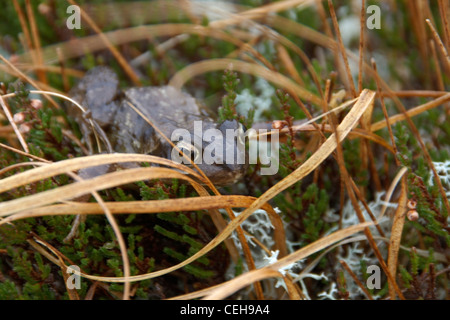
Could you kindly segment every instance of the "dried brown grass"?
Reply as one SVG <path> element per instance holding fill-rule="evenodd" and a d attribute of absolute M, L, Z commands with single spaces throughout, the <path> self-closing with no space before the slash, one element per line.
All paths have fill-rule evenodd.
<path fill-rule="evenodd" d="M 251 46 L 252 36 L 240 29 L 239 24 L 245 22 L 265 30 L 272 28 L 294 33 L 343 57 L 349 96 L 356 97 L 350 110 L 340 123 L 331 122 L 319 129 L 316 125 L 302 126 L 292 129 L 314 131 L 322 136 L 323 141 L 306 161 L 287 177 L 277 183 L 258 198 L 232 195 L 224 196 L 202 175 L 185 166 L 177 164 L 169 160 L 147 155 L 127 154 L 96 155 L 50 163 L 27 154 L 28 150 L 22 141 L 23 153 L 35 161 L 22 164 L 36 167 L 0 180 L 0 193 L 57 175 L 68 174 L 73 178 L 73 183 L 55 189 L 0 203 L 0 226 L 21 219 L 49 215 L 106 214 L 115 231 L 123 257 L 124 277 L 102 277 L 81 272 L 81 277 L 102 282 L 122 282 L 126 284 L 122 298 L 130 297 L 130 283 L 161 276 L 175 271 L 191 263 L 228 239 L 233 231 L 239 230 L 250 271 L 234 279 L 210 288 L 178 297 L 184 299 L 190 298 L 223 299 L 243 288 L 269 278 L 282 277 L 287 286 L 289 299 L 299 299 L 303 296 L 298 286 L 279 272 L 282 267 L 321 251 L 326 252 L 350 239 L 366 240 L 377 253 L 375 239 L 368 228 L 378 221 L 364 221 L 357 203 L 364 200 L 346 171 L 340 148 L 345 139 L 368 139 L 395 154 L 395 145 L 391 131 L 391 145 L 374 133 L 397 122 L 406 120 L 418 141 L 422 141 L 410 118 L 448 102 L 450 94 L 446 92 L 393 92 L 377 73 L 376 66 L 365 63 L 363 53 L 365 43 L 361 41 L 359 58 L 347 51 L 341 40 L 337 20 L 331 9 L 333 25 L 337 40 L 333 39 L 330 27 L 325 34 L 272 14 L 301 5 L 312 6 L 318 1 L 288 0 L 240 12 L 203 26 L 192 24 L 162 24 L 129 28 L 103 33 L 85 11 L 82 16 L 98 34 L 41 49 L 35 22 L 31 18 L 31 34 L 28 30 L 22 10 L 14 0 L 24 31 L 29 51 L 18 58 L 17 67 L 0 56 L 5 65 L 1 67 L 40 90 L 41 86 L 20 70 L 37 71 L 41 83 L 45 84 L 45 72 L 61 72 L 61 68 L 43 65 L 56 59 L 58 49 L 63 60 L 74 59 L 88 52 L 109 49 L 135 84 L 140 83 L 115 46 L 152 37 L 173 37 L 183 34 L 196 34 L 234 43 L 241 53 L 253 54 L 253 59 L 241 59 L 240 54 L 233 54 L 233 58 L 213 59 L 192 64 L 173 75 L 170 84 L 180 88 L 193 78 L 209 72 L 229 68 L 263 78 L 291 93 L 298 99 L 313 104 L 318 111 L 327 106 L 328 102 L 320 85 L 322 81 L 314 71 L 308 59 L 301 49 L 277 33 L 268 33 L 267 37 L 278 41 L 280 58 L 290 72 L 285 76 L 274 70 Z M 335 232 L 311 244 L 292 253 L 287 252 L 283 227 L 280 218 L 269 204 L 270 200 L 317 169 L 331 154 L 336 157 L 347 191 L 360 218 L 359 224 Z M 179 211 L 208 210 L 219 233 L 197 253 L 180 263 L 162 270 L 136 276 L 130 276 L 125 243 L 114 218 L 115 214 L 137 214 Z M 186 181 L 197 191 L 198 197 L 190 198 L 120 203 L 103 202 L 96 192 L 132 182 L 148 179 L 162 179 L 175 178 Z M 282 257 L 275 263 L 260 269 L 255 268 L 240 224 L 259 208 L 266 209 L 275 227 L 274 239 Z M 400 178 L 400 196 L 389 241 L 389 255 L 386 263 L 378 252 L 379 262 L 388 277 L 390 297 L 402 296 L 395 279 L 400 241 L 405 217 L 406 189 L 405 178 Z M 121 162 L 145 162 L 165 166 L 122 170 L 84 181 L 75 175 L 77 170 L 88 167 Z M 439 1 L 445 33 L 443 41 L 429 19 L 426 24 L 432 32 L 433 41 L 441 60 L 435 62 L 450 75 L 450 63 L 448 51 L 449 35 L 445 1 Z M 293 53 L 302 57 L 320 93 L 319 97 L 305 88 L 289 57 Z M 399 114 L 391 116 L 384 112 L 386 119 L 371 124 L 371 111 L 376 99 L 391 98 L 399 108 Z M 56 249 L 36 237 L 32 241 L 33 246 L 64 271 L 69 260 Z M 405 95 L 419 96 L 423 93 L 435 99 L 406 111 L 398 97 Z M 358 92 L 354 86 L 348 65 L 348 59 L 359 61 Z M 362 87 L 363 74 L 376 80 L 379 92 L 373 92 Z M 69 200 L 87 194 L 93 194 L 98 203 L 77 203 Z M 425 38 L 425 20 L 415 24 L 416 32 Z M 216 210 L 222 208 L 228 211 L 230 220 L 226 221 Z M 239 216 L 235 217 L 230 208 L 246 208 Z M 238 254 L 228 240 L 229 253 L 236 259 Z M 23 141 L 10 116 L 8 118 L 18 139 Z M 425 158 L 429 166 L 434 167 L 424 145 Z M 78 71 L 65 69 L 68 75 L 82 76 Z M 256 287 L 258 298 L 264 298 L 261 287 Z M 369 114 L 364 126 L 357 128 L 358 123 Z M 70 292 L 70 298 L 78 299 L 76 292 Z M 33 15 L 27 0 L 28 16 Z M 231 35 L 221 30 L 229 26 Z M 6 107 L 3 96 L 0 101 L 5 111 Z M 263 19 L 268 27 L 258 24 Z M 392 186 L 396 187 L 399 180 L 394 180 Z M 188 10 L 182 6 L 173 10 Z M 325 137 L 324 132 L 331 132 L 331 136 Z M 47 95 L 52 104 L 59 105 Z M 443 187 L 439 184 L 439 191 L 443 193 Z M 364 236 L 355 236 L 364 231 Z M 450 213 L 448 201 L 446 207 Z"/>

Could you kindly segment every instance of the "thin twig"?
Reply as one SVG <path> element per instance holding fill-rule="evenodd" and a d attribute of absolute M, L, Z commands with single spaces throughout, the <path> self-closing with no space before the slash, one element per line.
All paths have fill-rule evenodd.
<path fill-rule="evenodd" d="M 36 61 L 38 65 L 42 65 L 44 64 L 40 39 L 36 21 L 30 0 L 26 0 L 25 4 L 27 13 L 28 19 L 30 23 L 30 27 L 35 50 L 36 54 Z M 38 68 L 37 75 L 37 76 L 41 83 L 47 84 L 47 80 L 46 73 L 39 69 Z"/>
<path fill-rule="evenodd" d="M 434 39 L 437 44 L 444 59 L 445 70 L 447 71 L 449 76 L 450 76 L 450 57 L 448 52 L 438 34 L 435 28 L 431 22 L 430 19 L 426 19 L 426 21 L 432 33 Z"/>
<path fill-rule="evenodd" d="M 357 97 L 356 91 L 348 61 L 347 55 L 346 52 L 341 35 L 339 26 L 333 4 L 331 0 L 328 0 L 328 2 L 333 23 L 337 39 L 338 39 L 338 47 L 344 61 L 345 68 L 346 70 L 348 80 L 348 84 L 350 87 L 351 93 L 353 97 Z"/>
<path fill-rule="evenodd" d="M 438 3 L 439 3 L 439 7 L 441 19 L 443 23 L 444 36 L 445 44 L 448 51 L 450 48 L 450 31 L 448 17 L 449 12 L 448 1 L 443 0 L 439 0 Z"/>
<path fill-rule="evenodd" d="M 365 24 L 365 0 L 362 0 L 361 6 L 360 21 L 360 32 L 359 53 L 359 66 L 358 85 L 358 89 L 360 94 L 362 90 L 363 76 L 363 70 L 364 52 L 365 44 L 364 40 L 365 40 L 364 36 Z"/>
<path fill-rule="evenodd" d="M 94 21 L 90 17 L 84 10 L 80 7 L 81 16 L 98 35 L 108 48 L 121 66 L 125 72 L 135 85 L 141 85 L 141 82 L 139 78 L 117 48 L 113 45 L 111 43 Z M 67 0 L 70 4 L 79 6 L 77 4 L 74 0 Z"/>
<path fill-rule="evenodd" d="M 27 82 L 37 89 L 40 90 L 41 88 L 34 80 L 26 75 L 16 67 L 2 55 L 0 53 L 0 60 L 1 60 L 10 68 L 23 80 Z M 60 108 L 58 104 L 46 93 L 45 92 L 44 96 L 56 109 Z"/>
<path fill-rule="evenodd" d="M 395 140 L 391 126 L 389 122 L 389 117 L 385 103 L 382 93 L 382 89 L 378 81 L 376 81 L 378 95 L 380 100 L 383 113 L 384 117 L 385 117 L 388 130 L 394 152 L 397 153 L 397 148 L 395 142 Z M 375 61 L 372 57 L 372 62 L 373 69 L 377 74 L 377 66 Z M 394 157 L 397 165 L 398 167 L 399 163 L 397 157 Z M 378 78 L 379 77 L 374 78 L 377 80 Z"/>
<path fill-rule="evenodd" d="M 25 152 L 29 153 L 29 149 L 27 144 L 16 124 L 10 112 L 8 107 L 6 105 L 2 96 L 0 94 L 0 103 L 4 112 L 14 131 Z"/>
<path fill-rule="evenodd" d="M 26 48 L 31 51 L 32 60 L 34 63 L 35 59 L 35 52 L 31 49 L 33 49 L 33 45 L 31 39 L 30 33 L 27 25 L 25 16 L 22 9 L 19 4 L 17 0 L 13 0 L 13 4 L 17 13 L 24 37 L 26 45 Z"/>
<path fill-rule="evenodd" d="M 344 260 L 341 260 L 339 261 L 344 268 L 349 274 L 364 293 L 367 297 L 368 299 L 373 300 L 374 300 L 372 296 L 365 286 L 364 286 L 347 264 Z"/>

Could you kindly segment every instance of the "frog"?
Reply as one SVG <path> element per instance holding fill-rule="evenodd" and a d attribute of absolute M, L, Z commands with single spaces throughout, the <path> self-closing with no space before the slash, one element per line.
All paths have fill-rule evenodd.
<path fill-rule="evenodd" d="M 67 108 L 68 114 L 78 122 L 83 138 L 89 147 L 90 153 L 95 153 L 92 145 L 93 129 L 96 128 L 106 145 L 107 152 L 148 154 L 174 160 L 173 145 L 159 133 L 170 139 L 177 128 L 187 130 L 192 138 L 189 143 L 184 140 L 173 142 L 178 148 L 194 161 L 197 157 L 202 155 L 204 150 L 211 141 L 205 141 L 203 136 L 198 137 L 198 133 L 195 129 L 196 123 L 201 125 L 202 132 L 211 129 L 215 129 L 222 133 L 221 138 L 225 139 L 227 130 L 233 130 L 238 133 L 231 144 L 228 140 L 222 144 L 224 158 L 228 151 L 239 157 L 244 158 L 245 162 L 221 163 L 215 163 L 195 162 L 197 166 L 209 179 L 212 183 L 218 186 L 227 186 L 235 183 L 242 179 L 248 169 L 248 152 L 238 145 L 246 128 L 236 120 L 216 121 L 211 112 L 188 93 L 169 85 L 159 86 L 132 87 L 121 90 L 117 74 L 108 66 L 98 66 L 89 70 L 84 76 L 69 92 L 70 97 L 81 105 L 85 111 L 73 107 Z M 130 106 L 134 106 L 158 128 L 159 132 Z M 185 165 L 195 168 L 189 160 Z"/>

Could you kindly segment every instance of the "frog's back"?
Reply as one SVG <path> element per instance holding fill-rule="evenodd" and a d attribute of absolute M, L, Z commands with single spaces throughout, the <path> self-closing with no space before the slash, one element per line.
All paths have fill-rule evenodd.
<path fill-rule="evenodd" d="M 151 87 L 131 88 L 125 91 L 125 95 L 128 100 L 142 111 L 144 115 L 150 118 L 166 135 L 170 135 L 173 130 L 177 128 L 183 128 L 191 131 L 194 127 L 194 121 L 203 121 L 209 123 L 214 123 L 213 119 L 198 105 L 196 100 L 190 95 L 172 86 L 161 86 L 159 87 Z"/>
<path fill-rule="evenodd" d="M 176 88 L 168 86 L 131 88 L 124 91 L 119 91 L 119 83 L 116 73 L 107 67 L 97 67 L 90 70 L 86 75 L 71 91 L 71 96 L 85 107 L 89 112 L 92 118 L 104 132 L 103 140 L 111 146 L 108 150 L 124 153 L 133 153 L 150 154 L 170 159 L 173 151 L 172 145 L 157 133 L 155 129 L 130 106 L 131 104 L 142 112 L 167 138 L 171 139 L 173 131 L 177 129 L 186 129 L 192 138 L 190 144 L 184 141 L 179 141 L 182 145 L 181 149 L 191 152 L 195 155 L 202 155 L 205 147 L 209 146 L 210 141 L 203 141 L 202 133 L 209 129 L 213 129 L 224 138 L 227 129 L 237 130 L 241 128 L 239 123 L 235 120 L 217 124 L 204 108 L 198 104 L 194 97 Z M 225 164 L 220 162 L 212 164 L 201 163 L 197 166 L 215 183 L 222 185 L 233 183 L 243 175 L 247 166 L 247 162 L 243 164 Z M 79 120 L 84 138 L 88 141 L 91 152 L 95 149 L 91 147 L 92 128 L 87 122 L 85 117 L 79 111 L 75 117 Z M 231 144 L 226 141 L 222 143 L 223 157 L 229 152 L 233 155 L 241 154 L 243 150 L 237 149 L 237 137 Z M 201 121 L 201 131 L 196 130 L 195 121 Z M 72 114 L 78 110 L 72 106 L 67 113 Z"/>

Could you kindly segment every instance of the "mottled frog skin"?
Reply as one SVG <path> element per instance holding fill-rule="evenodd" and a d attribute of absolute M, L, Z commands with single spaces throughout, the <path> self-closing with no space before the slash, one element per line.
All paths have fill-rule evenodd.
<path fill-rule="evenodd" d="M 219 124 L 208 114 L 204 108 L 200 107 L 192 96 L 171 86 L 130 88 L 123 91 L 119 90 L 119 83 L 117 75 L 108 67 L 97 67 L 90 70 L 76 86 L 69 92 L 70 96 L 85 108 L 89 117 L 97 123 L 104 131 L 114 152 L 149 154 L 171 159 L 172 146 L 161 136 L 134 110 L 129 106 L 129 102 L 136 107 L 147 117 L 170 139 L 173 131 L 178 128 L 188 129 L 192 137 L 191 141 L 194 141 L 194 121 L 202 121 L 202 131 L 212 128 L 220 130 L 225 140 L 225 129 L 244 129 L 237 121 L 226 121 Z M 214 184 L 221 186 L 227 185 L 237 182 L 244 174 L 247 168 L 247 164 L 210 164 L 203 163 L 197 165 Z M 69 114 L 78 120 L 85 141 L 92 141 L 92 128 L 86 115 L 73 106 L 67 110 Z M 210 143 L 202 140 L 202 146 L 190 145 L 196 150 L 191 154 L 199 154 Z M 233 147 L 235 156 L 238 151 L 236 140 L 233 146 L 224 142 L 224 156 L 228 149 Z"/>

